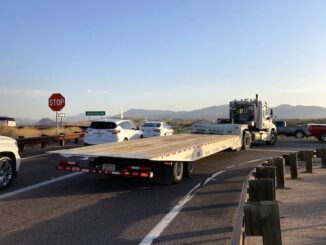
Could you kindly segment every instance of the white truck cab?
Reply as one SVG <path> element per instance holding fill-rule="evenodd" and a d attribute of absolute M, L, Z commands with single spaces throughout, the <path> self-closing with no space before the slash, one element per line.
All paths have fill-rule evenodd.
<path fill-rule="evenodd" d="M 215 134 L 234 134 L 235 129 L 241 128 L 239 133 L 243 138 L 243 148 L 247 150 L 250 146 L 251 142 L 263 141 L 270 145 L 274 145 L 277 141 L 277 130 L 275 125 L 273 122 L 273 111 L 267 107 L 267 103 L 258 100 L 258 95 L 256 95 L 256 99 L 252 100 L 247 99 L 241 100 L 235 100 L 230 102 L 229 107 L 229 119 L 218 119 L 218 123 L 203 124 L 199 124 L 193 125 L 192 129 L 192 133 L 201 133 L 209 131 L 208 133 Z"/>
<path fill-rule="evenodd" d="M 13 139 L 8 137 L 2 136 L 0 136 L 0 190 L 8 188 L 17 174 L 19 170 L 20 166 L 20 157 L 18 151 L 17 142 Z"/>

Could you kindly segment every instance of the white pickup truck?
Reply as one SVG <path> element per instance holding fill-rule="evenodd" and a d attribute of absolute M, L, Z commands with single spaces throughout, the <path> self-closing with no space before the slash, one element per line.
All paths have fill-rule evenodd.
<path fill-rule="evenodd" d="M 0 136 L 0 190 L 8 188 L 17 174 L 19 170 L 20 166 L 20 157 L 18 151 L 17 142 L 13 139 L 8 137 L 2 136 Z"/>

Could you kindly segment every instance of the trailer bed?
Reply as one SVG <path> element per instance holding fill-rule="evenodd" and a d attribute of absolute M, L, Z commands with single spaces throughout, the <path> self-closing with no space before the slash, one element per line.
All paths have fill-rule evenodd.
<path fill-rule="evenodd" d="M 215 135 L 193 134 L 178 134 L 180 135 L 175 135 L 163 137 L 156 137 L 130 141 L 97 145 L 64 150 L 52 151 L 49 153 L 55 153 L 60 154 L 65 157 L 75 156 L 92 157 L 126 158 L 133 159 L 144 159 L 154 161 L 194 161 L 199 159 L 229 148 L 233 149 L 237 149 L 241 147 L 241 137 L 237 135 Z"/>

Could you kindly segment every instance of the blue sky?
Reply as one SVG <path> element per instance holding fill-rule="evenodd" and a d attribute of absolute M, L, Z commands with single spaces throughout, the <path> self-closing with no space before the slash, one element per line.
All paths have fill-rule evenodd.
<path fill-rule="evenodd" d="M 326 106 L 326 7 L 326 1 L 261 1 L 175 0 L 63 1 L 31 0 L 27 1 L 7 0 L 0 0 L 0 115 L 27 118 L 53 117 L 54 113 L 47 106 L 48 97 L 53 93 L 60 92 L 66 97 L 66 107 L 62 110 L 68 115 L 73 115 L 90 110 L 105 110 L 110 115 L 119 113 L 121 106 L 125 110 L 132 108 L 182 110 L 191 110 L 214 105 L 225 104 L 236 98 L 251 98 L 257 93 L 272 106 L 281 104 Z"/>

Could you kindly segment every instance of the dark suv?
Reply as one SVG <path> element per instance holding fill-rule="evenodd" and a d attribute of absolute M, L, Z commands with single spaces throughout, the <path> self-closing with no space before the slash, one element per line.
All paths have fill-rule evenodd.
<path fill-rule="evenodd" d="M 306 125 L 293 125 L 287 126 L 287 125 L 286 121 L 275 121 L 274 123 L 276 126 L 278 135 L 293 136 L 294 136 L 297 138 L 302 138 L 308 136 L 308 129 Z"/>

